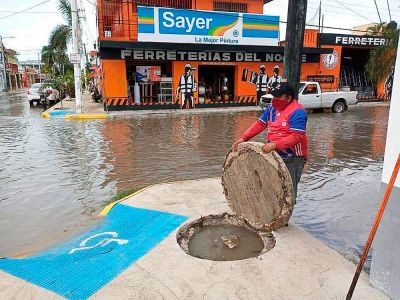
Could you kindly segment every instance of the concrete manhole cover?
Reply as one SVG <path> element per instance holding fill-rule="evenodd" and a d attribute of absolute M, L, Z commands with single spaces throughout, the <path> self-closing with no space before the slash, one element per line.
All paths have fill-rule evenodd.
<path fill-rule="evenodd" d="M 262 151 L 263 143 L 249 142 L 240 144 L 237 152 L 229 152 L 224 163 L 222 175 L 222 183 L 228 204 L 235 214 L 244 216 L 247 220 L 257 228 L 263 231 L 270 231 L 281 227 L 287 224 L 292 213 L 294 205 L 294 201 L 293 188 L 290 174 L 285 164 L 280 156 L 274 152 L 266 154 Z"/>
<path fill-rule="evenodd" d="M 181 227 L 177 234 L 177 241 L 181 248 L 188 254 L 195 257 L 217 261 L 226 261 L 239 260 L 258 256 L 272 249 L 275 245 L 275 240 L 272 234 L 259 231 L 250 224 L 242 217 L 225 213 L 218 215 L 211 215 L 200 218 Z"/>

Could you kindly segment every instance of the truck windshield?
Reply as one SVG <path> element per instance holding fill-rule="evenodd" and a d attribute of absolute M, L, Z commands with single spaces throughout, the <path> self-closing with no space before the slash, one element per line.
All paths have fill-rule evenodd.
<path fill-rule="evenodd" d="M 304 87 L 305 85 L 305 83 L 300 83 L 299 86 L 298 92 L 300 93 Z"/>

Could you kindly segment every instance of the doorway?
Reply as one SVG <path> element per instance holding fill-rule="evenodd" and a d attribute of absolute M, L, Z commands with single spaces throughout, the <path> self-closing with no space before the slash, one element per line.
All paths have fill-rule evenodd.
<path fill-rule="evenodd" d="M 224 101 L 232 101 L 234 97 L 235 79 L 235 66 L 231 66 L 201 65 L 198 71 L 198 85 L 199 103 L 209 102 Z"/>

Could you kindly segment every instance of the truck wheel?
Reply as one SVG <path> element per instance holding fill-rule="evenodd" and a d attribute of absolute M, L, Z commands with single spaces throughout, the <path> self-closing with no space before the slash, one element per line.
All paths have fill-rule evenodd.
<path fill-rule="evenodd" d="M 333 112 L 338 113 L 342 113 L 346 110 L 346 106 L 344 102 L 339 100 L 335 102 L 332 108 Z"/>

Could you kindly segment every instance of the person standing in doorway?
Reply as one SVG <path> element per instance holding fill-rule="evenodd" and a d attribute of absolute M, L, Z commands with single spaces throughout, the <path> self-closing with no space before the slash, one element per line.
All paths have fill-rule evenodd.
<path fill-rule="evenodd" d="M 260 102 L 262 96 L 267 94 L 268 75 L 265 72 L 265 65 L 260 65 L 260 71 L 258 75 L 256 83 L 257 101 Z"/>
<path fill-rule="evenodd" d="M 273 71 L 273 75 L 269 80 L 267 86 L 270 91 L 272 90 L 278 85 L 282 82 L 282 78 L 279 74 L 279 66 L 277 65 L 275 65 Z"/>
<path fill-rule="evenodd" d="M 292 86 L 285 82 L 277 85 L 271 92 L 273 98 L 270 106 L 267 106 L 260 118 L 246 130 L 242 137 L 233 144 L 232 149 L 236 152 L 240 143 L 247 141 L 267 129 L 266 141 L 263 147 L 263 152 L 268 153 L 275 150 L 281 156 L 287 167 L 291 176 L 294 190 L 294 197 L 297 198 L 297 186 L 301 176 L 307 157 L 307 141 L 306 128 L 308 116 L 303 107 L 294 97 L 295 93 Z"/>
<path fill-rule="evenodd" d="M 194 93 L 197 89 L 197 84 L 194 78 L 193 69 L 190 64 L 186 64 L 185 67 L 185 73 L 181 75 L 179 81 L 178 86 L 176 92 L 176 96 L 177 100 L 180 92 L 181 98 L 182 104 L 181 108 L 194 108 Z"/>

